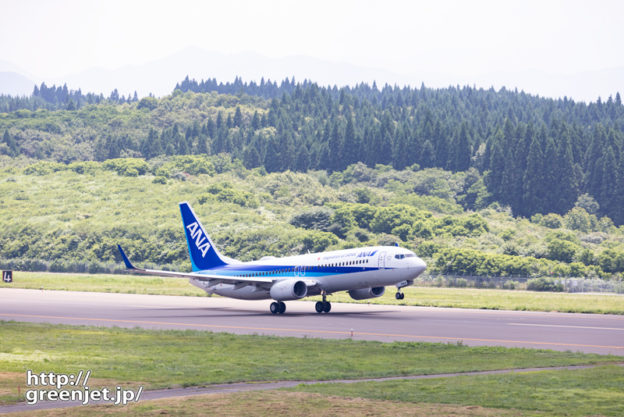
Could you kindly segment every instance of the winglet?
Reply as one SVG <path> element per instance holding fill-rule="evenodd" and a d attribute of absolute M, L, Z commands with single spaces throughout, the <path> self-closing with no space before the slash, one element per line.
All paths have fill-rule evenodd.
<path fill-rule="evenodd" d="M 132 264 L 124 252 L 120 245 L 117 245 L 120 253 L 127 269 L 136 269 Z"/>

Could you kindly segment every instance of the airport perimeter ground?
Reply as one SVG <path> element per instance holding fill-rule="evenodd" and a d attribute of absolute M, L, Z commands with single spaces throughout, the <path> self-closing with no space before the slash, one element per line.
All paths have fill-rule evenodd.
<path fill-rule="evenodd" d="M 147 391 L 159 388 L 208 386 L 207 390 L 169 390 L 164 393 L 179 395 L 126 406 L 94 406 L 22 412 L 29 415 L 103 415 L 120 412 L 131 415 L 175 414 L 180 415 L 441 415 L 476 416 L 573 415 L 624 415 L 624 316 L 620 314 L 570 314 L 535 312 L 431 308 L 388 305 L 336 304 L 329 315 L 316 315 L 309 302 L 288 303 L 287 315 L 274 317 L 267 312 L 267 302 L 238 304 L 218 297 L 179 297 L 117 294 L 121 287 L 131 292 L 146 282 L 124 286 L 113 280 L 100 277 L 61 279 L 57 276 L 44 278 L 61 286 L 79 280 L 78 290 L 107 280 L 109 294 L 95 293 L 9 289 L 5 283 L 0 291 L 0 339 L 0 400 L 5 406 L 24 398 L 25 370 L 62 372 L 93 371 L 92 387 L 121 385 L 133 389 L 143 385 Z M 415 375 L 435 375 L 429 379 L 380 380 L 367 382 L 296 385 L 291 381 L 348 380 Z M 468 289 L 463 294 L 464 302 L 483 303 L 482 307 L 497 308 L 496 292 L 483 292 L 476 299 Z M 592 300 L 594 311 L 612 303 L 611 310 L 624 309 L 624 297 L 608 294 Z M 484 374 L 469 374 L 475 371 L 561 366 L 589 365 L 593 367 Z M 261 385 L 259 381 L 287 381 L 281 391 L 275 391 L 280 385 Z M 447 299 L 461 303 L 462 293 L 451 290 Z M 187 282 L 175 280 L 184 285 L 174 291 L 195 291 Z M 213 384 L 253 381 L 252 384 L 217 386 Z M 553 304 L 541 310 L 566 310 Z M 461 332 L 451 337 L 444 336 L 444 331 Z M 164 287 L 150 291 L 173 291 Z M 159 287 L 158 280 L 146 286 Z M 510 348 L 501 346 L 522 346 L 531 348 Z M 491 334 L 478 334 L 490 328 Z M 574 301 L 576 308 L 586 308 Z M 0 413 L 10 410 L 0 406 Z"/>

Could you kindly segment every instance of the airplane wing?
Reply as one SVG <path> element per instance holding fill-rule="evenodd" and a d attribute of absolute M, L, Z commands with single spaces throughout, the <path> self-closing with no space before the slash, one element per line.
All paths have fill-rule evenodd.
<path fill-rule="evenodd" d="M 125 264 L 126 268 L 132 272 L 142 274 L 148 275 L 169 277 L 178 278 L 190 278 L 207 281 L 218 280 L 219 282 L 234 283 L 270 283 L 274 282 L 274 278 L 264 277 L 251 277 L 229 276 L 201 273 L 188 273 L 168 271 L 137 268 L 132 264 L 119 244 L 118 248 Z M 310 282 L 311 283 L 306 282 L 306 286 L 316 285 L 315 280 L 314 283 Z"/>

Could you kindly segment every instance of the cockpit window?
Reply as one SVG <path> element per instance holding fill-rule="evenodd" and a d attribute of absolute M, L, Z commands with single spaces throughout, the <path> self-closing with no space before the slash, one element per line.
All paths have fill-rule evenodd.
<path fill-rule="evenodd" d="M 406 258 L 415 257 L 416 255 L 412 253 L 407 253 L 409 254 L 396 254 L 395 257 L 397 259 L 402 259 Z"/>

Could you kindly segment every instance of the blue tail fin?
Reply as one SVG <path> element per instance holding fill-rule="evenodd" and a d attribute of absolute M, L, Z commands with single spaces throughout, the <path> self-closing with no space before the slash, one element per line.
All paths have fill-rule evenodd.
<path fill-rule="evenodd" d="M 217 250 L 212 242 L 190 206 L 186 201 L 180 204 L 181 214 L 187 241 L 193 271 L 209 269 L 221 266 L 227 265 Z"/>

